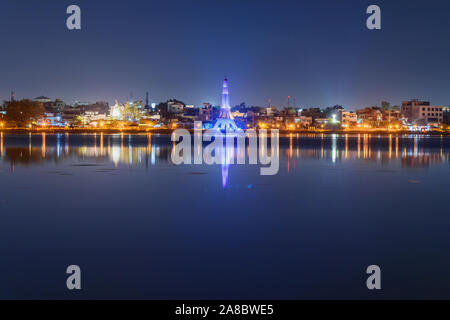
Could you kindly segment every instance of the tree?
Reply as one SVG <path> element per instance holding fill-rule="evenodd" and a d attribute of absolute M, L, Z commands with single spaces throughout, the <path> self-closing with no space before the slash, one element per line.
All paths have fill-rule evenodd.
<path fill-rule="evenodd" d="M 38 120 L 44 114 L 44 108 L 42 103 L 33 101 L 28 99 L 13 101 L 6 102 L 6 119 L 9 121 L 17 122 L 22 124 L 25 123 Z"/>
<path fill-rule="evenodd" d="M 122 107 L 122 114 L 123 120 L 129 121 L 133 121 L 140 120 L 141 116 L 141 112 L 140 111 L 137 107 L 132 104 L 131 104 L 128 102 L 126 102 Z"/>

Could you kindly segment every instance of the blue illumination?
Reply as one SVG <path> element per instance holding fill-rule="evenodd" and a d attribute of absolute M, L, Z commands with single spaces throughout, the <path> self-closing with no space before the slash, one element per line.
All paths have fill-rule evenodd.
<path fill-rule="evenodd" d="M 228 81 L 226 77 L 223 82 L 222 99 L 222 105 L 220 111 L 219 118 L 218 118 L 214 127 L 215 130 L 224 131 L 240 131 L 241 129 L 236 125 L 232 115 L 230 106 L 229 101 L 229 94 Z"/>

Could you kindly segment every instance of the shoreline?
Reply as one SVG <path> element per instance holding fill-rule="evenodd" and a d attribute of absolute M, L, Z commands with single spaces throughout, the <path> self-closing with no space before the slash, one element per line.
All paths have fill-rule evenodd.
<path fill-rule="evenodd" d="M 17 134 L 26 134 L 47 133 L 51 134 L 60 133 L 85 134 L 93 134 L 97 133 L 110 134 L 118 134 L 122 133 L 127 134 L 164 134 L 171 135 L 174 129 L 152 129 L 148 128 L 144 129 L 135 129 L 127 128 L 121 129 L 89 128 L 74 128 L 70 129 L 66 128 L 51 128 L 39 129 L 17 128 L 1 128 L 0 133 Z M 438 136 L 443 135 L 448 136 L 450 135 L 450 131 L 436 131 L 424 132 L 401 130 L 390 131 L 384 130 L 363 131 L 359 130 L 279 130 L 280 135 L 297 134 L 365 134 L 388 135 L 396 134 L 397 135 L 411 134 L 418 135 L 436 135 Z M 185 129 L 192 133 L 194 133 L 194 129 Z M 269 132 L 271 129 L 263 129 Z M 256 129 L 257 133 L 260 129 Z"/>

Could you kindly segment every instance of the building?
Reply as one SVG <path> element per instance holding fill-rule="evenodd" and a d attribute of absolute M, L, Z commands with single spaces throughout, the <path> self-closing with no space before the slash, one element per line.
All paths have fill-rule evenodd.
<path fill-rule="evenodd" d="M 90 102 L 76 101 L 74 103 L 74 107 L 82 106 L 86 106 L 91 104 Z"/>
<path fill-rule="evenodd" d="M 313 121 L 312 117 L 302 116 L 297 116 L 299 117 L 295 117 L 294 122 L 297 126 L 297 124 L 300 125 L 304 127 L 308 127 L 312 125 Z"/>
<path fill-rule="evenodd" d="M 418 118 L 419 113 L 416 111 L 418 111 L 420 107 L 426 107 L 430 106 L 430 102 L 426 101 L 420 101 L 416 99 L 414 99 L 410 101 L 404 101 L 402 102 L 401 111 L 402 116 L 404 116 L 409 122 L 413 122 L 415 118 Z"/>
<path fill-rule="evenodd" d="M 448 125 L 450 124 L 450 106 L 448 107 L 444 107 L 443 110 L 443 122 Z"/>
<path fill-rule="evenodd" d="M 64 108 L 65 104 L 61 99 L 55 99 L 55 101 L 52 101 L 43 103 L 45 108 L 46 112 L 53 113 L 60 113 L 63 108 Z"/>
<path fill-rule="evenodd" d="M 65 107 L 64 107 L 61 113 L 61 117 L 63 122 L 69 122 L 73 121 L 76 117 L 81 115 L 83 111 L 82 110 L 80 107 L 71 107 L 67 106 Z"/>
<path fill-rule="evenodd" d="M 443 106 L 431 106 L 429 101 L 421 101 L 414 99 L 410 101 L 403 101 L 401 108 L 401 115 L 405 117 L 409 123 L 414 124 L 438 124 L 443 122 Z"/>
<path fill-rule="evenodd" d="M 179 118 L 184 122 L 192 122 L 192 123 L 198 119 L 199 119 L 200 112 L 200 108 L 196 108 L 192 105 L 186 105 L 185 111 L 184 112 Z"/>
<path fill-rule="evenodd" d="M 344 124 L 352 124 L 357 123 L 358 117 L 356 113 L 351 111 L 340 110 L 338 113 L 338 121 Z"/>
<path fill-rule="evenodd" d="M 245 113 L 238 110 L 236 110 L 232 112 L 233 119 L 234 118 L 244 118 L 246 114 Z"/>
<path fill-rule="evenodd" d="M 419 118 L 415 121 L 422 120 L 427 124 L 438 124 L 443 122 L 443 107 L 441 106 L 429 106 L 425 107 L 421 106 L 421 108 L 419 111 Z"/>
<path fill-rule="evenodd" d="M 185 106 L 181 102 L 175 101 L 168 101 L 167 103 L 167 107 L 168 113 L 176 114 L 177 113 L 183 113 L 184 111 Z"/>
<path fill-rule="evenodd" d="M 43 96 L 38 96 L 40 97 L 36 97 L 34 100 L 34 101 L 44 103 L 42 104 L 48 103 L 52 101 L 50 98 Z"/>
<path fill-rule="evenodd" d="M 87 123 L 97 122 L 103 120 L 107 120 L 108 115 L 103 113 L 99 113 L 98 111 L 86 111 L 83 116 L 84 121 Z"/>
<path fill-rule="evenodd" d="M 212 121 L 213 119 L 213 108 L 211 104 L 207 102 L 203 103 L 203 109 L 202 107 L 199 111 L 199 114 L 200 120 L 204 122 L 207 121 Z"/>
<path fill-rule="evenodd" d="M 146 111 L 150 111 L 152 110 L 149 104 L 149 94 L 150 93 L 146 92 L 146 102 L 144 108 Z"/>
<path fill-rule="evenodd" d="M 61 115 L 59 114 L 49 113 L 45 113 L 45 121 L 41 121 L 41 126 L 44 122 L 45 124 L 46 125 L 52 127 L 61 127 L 66 125 L 66 124 L 65 120 L 64 122 Z"/>
<path fill-rule="evenodd" d="M 382 110 L 382 120 L 390 123 L 391 122 L 400 121 L 400 120 L 402 117 L 400 111 L 396 110 Z"/>
<path fill-rule="evenodd" d="M 273 117 L 277 115 L 278 115 L 279 112 L 278 112 L 277 108 L 273 107 L 267 107 L 266 109 L 266 113 L 267 117 Z"/>
<path fill-rule="evenodd" d="M 366 124 L 377 125 L 382 119 L 382 113 L 378 107 L 367 107 L 363 109 L 361 109 L 356 111 L 357 117 L 359 122 L 363 122 Z"/>
<path fill-rule="evenodd" d="M 319 108 L 311 108 L 307 109 L 303 109 L 301 112 L 302 117 L 303 116 L 312 117 L 313 121 L 318 118 L 324 118 L 325 116 L 324 112 Z"/>
<path fill-rule="evenodd" d="M 320 126 L 323 128 L 326 125 L 330 122 L 330 119 L 326 118 L 316 118 L 314 121 L 315 125 Z"/>

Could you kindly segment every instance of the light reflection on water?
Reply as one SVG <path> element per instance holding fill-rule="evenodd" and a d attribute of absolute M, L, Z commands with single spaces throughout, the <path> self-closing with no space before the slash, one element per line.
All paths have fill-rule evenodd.
<path fill-rule="evenodd" d="M 442 136 L 398 135 L 377 135 L 363 134 L 351 135 L 347 134 L 343 135 L 335 134 L 328 135 L 320 134 L 306 135 L 292 134 L 289 137 L 289 149 L 285 148 L 283 156 L 288 160 L 287 169 L 289 170 L 291 162 L 297 159 L 324 159 L 333 163 L 349 160 L 359 160 L 375 162 L 400 162 L 403 167 L 425 167 L 434 164 L 448 162 L 448 152 L 449 138 Z M 302 140 L 307 143 L 302 145 Z"/>
<path fill-rule="evenodd" d="M 45 162 L 59 162 L 69 160 L 84 161 L 93 160 L 103 162 L 111 162 L 116 166 L 120 165 L 139 166 L 139 165 L 154 166 L 160 163 L 171 163 L 170 155 L 174 144 L 170 140 L 170 136 L 146 134 L 142 135 L 120 134 L 88 134 L 80 135 L 58 134 L 8 135 L 1 132 L 0 139 L 0 158 L 3 163 L 11 163 L 11 165 L 30 165 Z M 280 160 L 285 161 L 287 173 L 295 169 L 295 161 L 303 159 L 321 159 L 334 163 L 349 160 L 360 160 L 376 162 L 383 161 L 399 161 L 403 167 L 424 167 L 439 163 L 448 162 L 448 152 L 449 138 L 442 136 L 401 135 L 376 135 L 364 134 L 350 135 L 334 134 L 330 135 L 320 134 L 292 134 L 280 137 Z M 249 151 L 247 147 L 246 156 L 248 157 Z"/>
<path fill-rule="evenodd" d="M 88 134 L 84 135 L 58 134 L 15 135 L 0 133 L 0 253 L 5 261 L 0 267 L 0 298 L 74 298 L 73 293 L 65 289 L 65 269 L 69 264 L 78 263 L 87 276 L 81 298 L 228 299 L 375 298 L 365 287 L 365 269 L 370 264 L 380 264 L 384 273 L 382 298 L 449 298 L 450 241 L 447 188 L 449 176 L 449 138 L 444 136 L 407 136 L 292 134 L 280 137 L 280 170 L 276 176 L 260 176 L 259 165 L 176 166 L 171 163 L 172 144 L 168 135 Z"/>
<path fill-rule="evenodd" d="M 49 163 L 64 163 L 68 161 L 83 162 L 94 161 L 98 163 L 112 163 L 116 168 L 120 165 L 126 165 L 130 167 L 151 166 L 157 166 L 161 164 L 171 164 L 171 152 L 175 145 L 168 135 L 150 134 L 80 134 L 76 135 L 64 134 L 51 134 L 5 135 L 1 132 L 0 141 L 0 158 L 3 164 L 10 164 L 12 173 L 16 170 L 16 166 Z M 295 171 L 296 163 L 303 160 L 322 160 L 334 164 L 347 161 L 378 162 L 392 165 L 399 162 L 402 168 L 424 168 L 449 161 L 448 150 L 449 138 L 442 136 L 403 135 L 335 134 L 290 134 L 280 137 L 280 154 L 281 170 L 291 173 Z M 227 146 L 222 163 L 222 188 L 227 189 L 230 171 L 231 156 L 236 160 L 238 153 L 235 146 Z M 248 145 L 245 151 L 247 160 L 250 152 Z"/>

